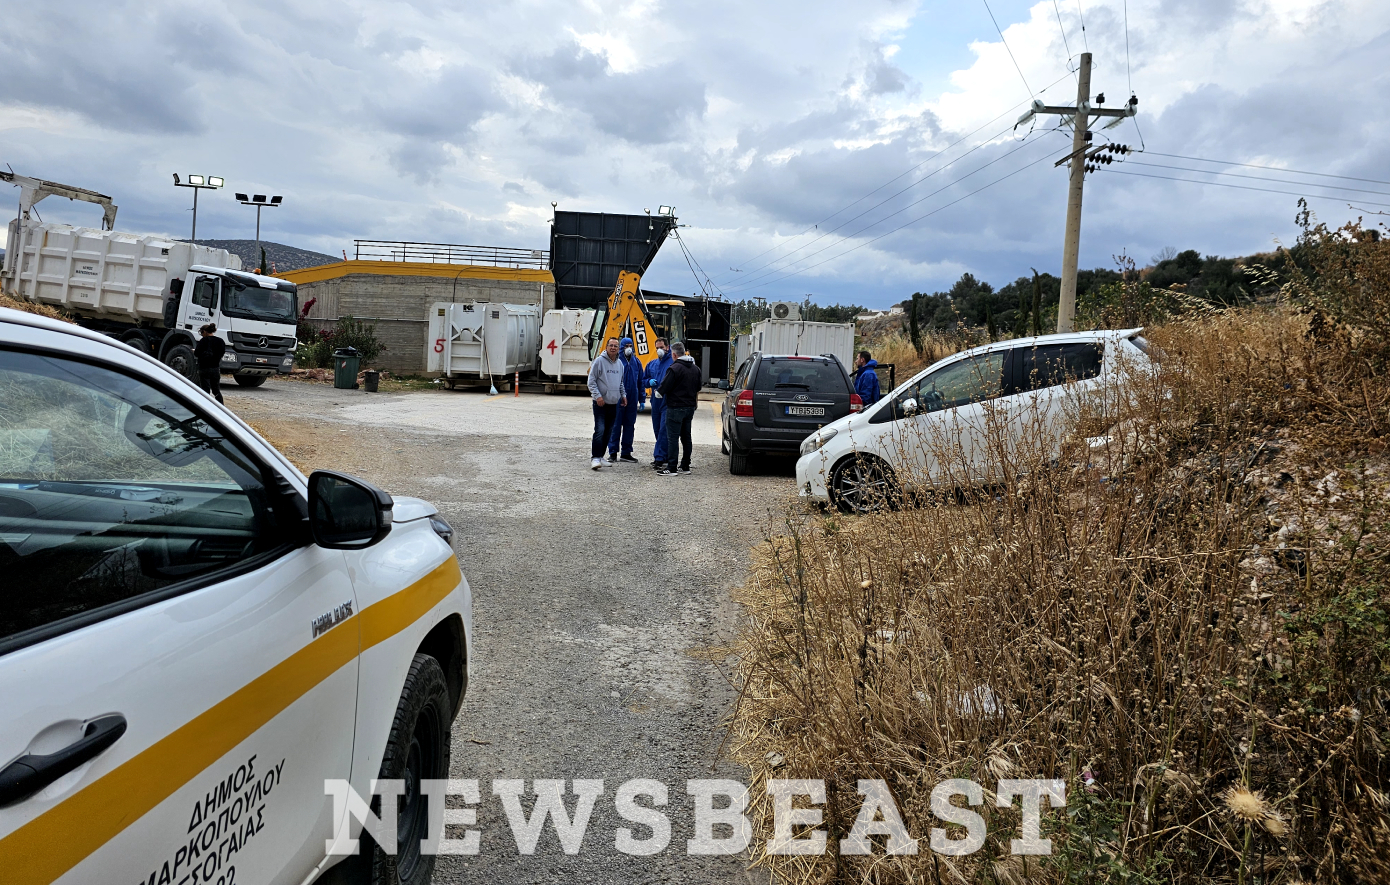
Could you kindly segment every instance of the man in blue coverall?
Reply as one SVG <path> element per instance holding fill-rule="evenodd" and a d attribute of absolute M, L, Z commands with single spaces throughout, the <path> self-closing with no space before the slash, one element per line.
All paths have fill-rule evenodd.
<path fill-rule="evenodd" d="M 643 387 L 651 389 L 651 418 L 656 441 L 654 451 L 652 467 L 657 470 L 666 463 L 665 401 L 657 391 L 673 360 L 667 347 L 666 339 L 660 337 L 655 340 L 657 357 L 647 364 L 643 377 Z"/>
<path fill-rule="evenodd" d="M 636 418 L 640 404 L 645 402 L 645 393 L 642 386 L 643 366 L 633 350 L 633 339 L 625 336 L 620 343 L 620 358 L 624 364 L 623 388 L 627 403 L 619 407 L 617 416 L 608 443 L 608 461 L 637 463 L 637 459 L 632 455 Z"/>
<path fill-rule="evenodd" d="M 880 386 L 876 372 L 877 362 L 871 356 L 870 351 L 860 351 L 855 361 L 854 383 L 855 391 L 861 398 L 862 408 L 866 409 L 880 399 Z"/>

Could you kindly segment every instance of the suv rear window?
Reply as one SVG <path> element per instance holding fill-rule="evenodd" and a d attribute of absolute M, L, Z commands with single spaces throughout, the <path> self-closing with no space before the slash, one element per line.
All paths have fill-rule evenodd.
<path fill-rule="evenodd" d="M 780 389 L 796 389 L 827 393 L 849 393 L 844 372 L 838 364 L 825 359 L 781 358 L 765 358 L 759 364 L 754 388 L 759 391 L 774 391 Z"/>

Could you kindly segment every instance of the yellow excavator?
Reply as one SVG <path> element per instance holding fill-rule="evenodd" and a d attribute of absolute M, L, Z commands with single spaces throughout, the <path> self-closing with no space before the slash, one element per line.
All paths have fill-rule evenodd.
<path fill-rule="evenodd" d="M 605 303 L 597 308 L 589 335 L 590 360 L 595 359 L 605 346 L 609 338 L 632 337 L 636 354 L 644 369 L 651 360 L 656 358 L 655 339 L 660 336 L 668 341 L 684 339 L 684 303 L 677 300 L 646 300 L 640 291 L 640 274 L 621 270 L 614 289 Z"/>

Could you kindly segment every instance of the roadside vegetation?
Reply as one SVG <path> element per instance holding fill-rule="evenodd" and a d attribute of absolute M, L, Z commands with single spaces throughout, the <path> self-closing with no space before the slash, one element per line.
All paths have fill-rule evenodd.
<path fill-rule="evenodd" d="M 921 853 L 914 855 L 820 856 L 757 856 L 781 882 L 947 883 L 1088 882 L 1354 883 L 1390 881 L 1390 427 L 1390 246 L 1356 224 L 1332 232 L 1304 217 L 1304 234 L 1280 267 L 1251 264 L 1242 286 L 1271 293 L 1266 303 L 1229 304 L 1122 273 L 1083 302 L 1082 318 L 1093 327 L 1148 326 L 1145 336 L 1164 350 L 1159 375 L 1112 415 L 1081 415 L 1062 458 L 988 490 L 856 517 L 792 507 L 770 528 L 742 597 L 749 616 L 737 649 L 741 696 L 733 721 L 733 754 L 753 770 L 754 834 L 772 834 L 764 782 L 771 778 L 823 778 L 827 783 L 824 824 L 832 847 L 847 834 L 859 807 L 858 778 L 885 780 Z M 927 847 L 932 786 L 956 776 L 981 782 L 988 833 L 984 849 L 965 857 L 934 856 Z M 1011 856 L 1010 839 L 1020 838 L 1018 809 L 996 809 L 992 788 L 1005 777 L 1065 779 L 1067 808 L 1044 812 L 1043 836 L 1054 840 L 1051 857 Z M 931 358 L 973 342 L 957 330 L 919 330 L 918 347 L 900 330 L 873 345 L 879 359 Z"/>

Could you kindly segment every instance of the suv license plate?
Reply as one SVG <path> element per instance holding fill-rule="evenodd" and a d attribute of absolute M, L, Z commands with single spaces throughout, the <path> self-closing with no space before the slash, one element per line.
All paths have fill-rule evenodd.
<path fill-rule="evenodd" d="M 815 406 L 800 406 L 792 405 L 786 407 L 786 414 L 793 416 L 824 416 L 826 413 L 825 407 Z"/>

